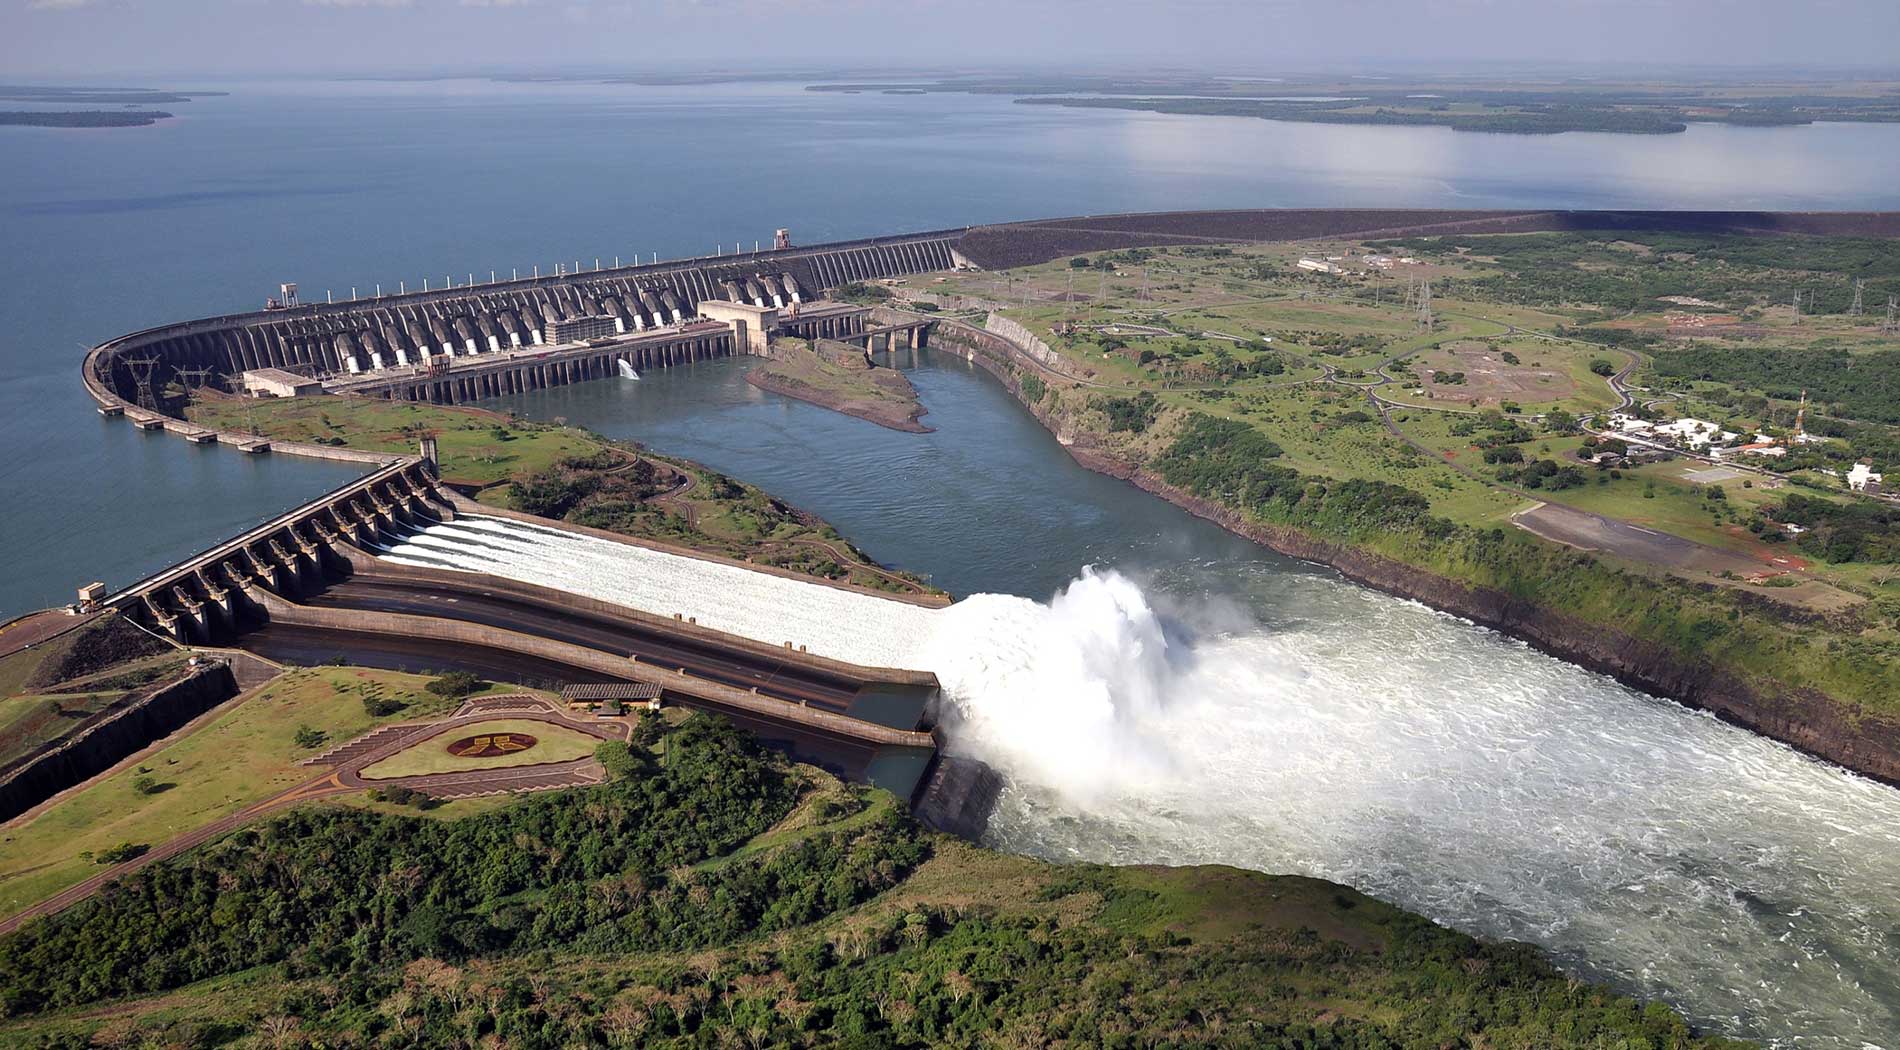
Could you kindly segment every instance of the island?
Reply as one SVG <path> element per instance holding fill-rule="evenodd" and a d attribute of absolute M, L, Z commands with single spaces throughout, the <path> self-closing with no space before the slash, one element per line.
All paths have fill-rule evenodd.
<path fill-rule="evenodd" d="M 1081 108 L 1130 110 L 1192 116 L 1239 116 L 1290 122 L 1443 127 L 1458 131 L 1541 135 L 1574 131 L 1631 134 L 1679 134 L 1695 123 L 1765 126 L 1806 125 L 1819 121 L 1900 122 L 1900 108 L 1891 84 L 1818 80 L 1804 83 L 1738 84 L 1717 79 L 1682 79 L 1674 82 L 1593 80 L 1513 81 L 1480 79 L 1321 77 L 1254 78 L 1195 75 L 1098 75 L 1064 74 L 1032 77 L 973 76 L 906 82 L 847 82 L 809 84 L 807 90 L 821 92 L 879 91 L 900 95 L 944 92 L 1016 96 L 1016 103 Z"/>
<path fill-rule="evenodd" d="M 0 111 L 0 126 L 52 127 L 57 128 L 108 128 L 149 126 L 175 115 L 164 111 L 128 109 L 122 110 L 4 111 Z"/>
<path fill-rule="evenodd" d="M 928 411 L 919 402 L 913 385 L 899 370 L 878 367 L 863 348 L 831 340 L 777 339 L 771 345 L 771 357 L 748 372 L 747 379 L 753 386 L 869 421 L 891 429 L 915 433 L 931 432 L 918 419 Z"/>

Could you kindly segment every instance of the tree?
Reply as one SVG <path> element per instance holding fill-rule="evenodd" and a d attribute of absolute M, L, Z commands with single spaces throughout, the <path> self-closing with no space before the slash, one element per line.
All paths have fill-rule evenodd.
<path fill-rule="evenodd" d="M 1612 361 L 1601 358 L 1596 358 L 1591 360 L 1589 367 L 1594 374 L 1605 377 L 1615 375 L 1616 368 Z"/>
<path fill-rule="evenodd" d="M 476 674 L 464 671 L 456 671 L 443 674 L 431 680 L 425 687 L 428 692 L 440 696 L 451 698 L 463 698 L 486 685 Z"/>
<path fill-rule="evenodd" d="M 313 749 L 321 745 L 327 737 L 327 733 L 307 725 L 300 725 L 295 734 L 294 740 L 297 747 L 305 749 Z"/>

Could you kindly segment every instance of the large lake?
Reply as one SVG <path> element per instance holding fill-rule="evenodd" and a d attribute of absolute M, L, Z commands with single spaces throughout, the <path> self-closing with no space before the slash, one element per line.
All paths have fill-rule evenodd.
<path fill-rule="evenodd" d="M 73 586 L 95 578 L 122 585 L 349 476 L 347 468 L 280 458 L 257 464 L 226 448 L 200 448 L 96 418 L 77 380 L 82 347 L 151 324 L 257 306 L 282 280 L 300 281 L 306 297 L 579 260 L 692 255 L 763 239 L 785 226 L 802 242 L 1023 218 L 1130 210 L 1291 206 L 1397 206 L 1900 209 L 1900 125 L 1841 125 L 1770 129 L 1699 126 L 1676 136 L 1492 136 L 1413 128 L 1357 128 L 1024 106 L 996 97 L 814 94 L 792 84 L 676 88 L 450 81 L 417 82 L 222 83 L 233 94 L 166 107 L 181 117 L 147 129 L 0 128 L 0 482 L 6 498 L 0 513 L 0 616 L 70 599 Z"/>

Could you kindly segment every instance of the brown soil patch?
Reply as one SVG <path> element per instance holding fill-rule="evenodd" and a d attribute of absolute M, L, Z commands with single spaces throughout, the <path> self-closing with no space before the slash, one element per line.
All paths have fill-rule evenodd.
<path fill-rule="evenodd" d="M 1438 400 L 1496 405 L 1506 400 L 1536 402 L 1557 401 L 1578 393 L 1577 383 L 1561 369 L 1549 366 L 1513 365 L 1504 362 L 1500 352 L 1489 352 L 1474 344 L 1452 344 L 1447 347 L 1421 356 L 1415 369 L 1429 398 Z M 1441 377 L 1462 372 L 1464 383 L 1441 383 Z"/>

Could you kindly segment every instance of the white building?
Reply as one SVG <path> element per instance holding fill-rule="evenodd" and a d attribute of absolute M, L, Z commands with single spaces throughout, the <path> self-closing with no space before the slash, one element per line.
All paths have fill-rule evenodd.
<path fill-rule="evenodd" d="M 1883 474 L 1872 471 L 1870 464 L 1864 462 L 1855 464 L 1845 477 L 1850 490 L 1870 494 L 1879 494 L 1882 490 Z"/>
<path fill-rule="evenodd" d="M 1344 272 L 1342 268 L 1330 262 L 1318 259 L 1302 258 L 1296 264 L 1297 268 L 1308 271 L 1332 274 L 1339 274 Z"/>
<path fill-rule="evenodd" d="M 1677 438 L 1683 444 L 1691 448 L 1700 448 L 1715 444 L 1727 445 L 1740 435 L 1722 430 L 1717 424 L 1684 416 L 1672 422 L 1655 425 L 1654 432 L 1660 436 Z"/>

